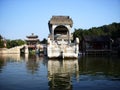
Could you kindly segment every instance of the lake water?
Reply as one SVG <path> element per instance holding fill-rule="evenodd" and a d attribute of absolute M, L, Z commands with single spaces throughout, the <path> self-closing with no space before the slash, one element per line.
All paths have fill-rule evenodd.
<path fill-rule="evenodd" d="M 24 55 L 22 56 L 16 54 L 12 54 L 6 55 L 8 54 L 4 55 L 0 55 L 0 90 L 120 90 L 120 58 L 116 56 L 109 57 L 107 56 L 88 56 L 84 57 L 86 56 L 82 56 L 78 59 L 62 60 L 48 60 L 47 57 L 35 55 L 33 56 Z"/>

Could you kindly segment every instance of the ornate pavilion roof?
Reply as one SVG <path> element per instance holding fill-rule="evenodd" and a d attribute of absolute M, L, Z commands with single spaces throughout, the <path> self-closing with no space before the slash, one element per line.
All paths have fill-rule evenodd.
<path fill-rule="evenodd" d="M 25 36 L 28 38 L 38 38 L 38 36 L 36 34 L 35 36 L 33 32 L 30 36 Z"/>

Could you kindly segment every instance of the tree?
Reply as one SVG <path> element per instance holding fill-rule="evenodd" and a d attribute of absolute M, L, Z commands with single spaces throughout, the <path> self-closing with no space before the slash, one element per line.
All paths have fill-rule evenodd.
<path fill-rule="evenodd" d="M 114 23 L 116 22 L 113 23 L 108 25 L 104 25 L 99 27 L 93 27 L 89 29 L 75 29 L 74 33 L 73 34 L 73 39 L 75 40 L 76 37 L 78 37 L 80 41 L 82 37 L 86 35 L 92 35 L 99 36 L 104 35 L 108 35 L 114 39 L 120 37 L 120 23 Z"/>
<path fill-rule="evenodd" d="M 0 48 L 3 48 L 4 46 L 4 41 L 2 36 L 0 34 Z"/>
<path fill-rule="evenodd" d="M 7 48 L 11 48 L 16 46 L 20 46 L 25 44 L 25 41 L 21 40 L 22 39 L 19 39 L 15 40 L 7 40 Z"/>
<path fill-rule="evenodd" d="M 45 38 L 39 43 L 46 44 L 47 44 L 47 39 Z"/>
<path fill-rule="evenodd" d="M 3 48 L 4 46 L 4 41 L 2 40 L 0 40 L 0 48 Z"/>
<path fill-rule="evenodd" d="M 83 35 L 83 31 L 84 33 L 83 29 L 75 29 L 74 33 L 73 34 L 73 40 L 75 40 L 77 36 L 79 39 L 80 40 L 81 40 Z"/>

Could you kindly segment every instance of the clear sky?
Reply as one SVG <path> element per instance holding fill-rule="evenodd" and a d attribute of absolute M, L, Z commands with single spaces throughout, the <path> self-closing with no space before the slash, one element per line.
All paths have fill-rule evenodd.
<path fill-rule="evenodd" d="M 26 36 L 31 34 L 32 33 L 39 36 L 39 39 L 42 40 L 43 38 L 47 38 L 48 34 L 49 34 L 48 23 L 48 22 L 53 15 L 66 15 L 70 16 L 73 20 L 73 27 L 71 31 L 72 33 L 76 27 L 77 30 L 78 28 L 87 29 L 92 27 L 96 27 L 101 26 L 106 24 L 110 24 L 114 22 L 120 22 L 120 0 L 0 0 L 0 34 L 6 38 L 7 39 L 26 39 Z"/>

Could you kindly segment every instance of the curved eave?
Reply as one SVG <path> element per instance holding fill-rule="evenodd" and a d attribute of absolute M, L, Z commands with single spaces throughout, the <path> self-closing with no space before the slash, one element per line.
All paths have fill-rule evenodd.
<path fill-rule="evenodd" d="M 37 34 L 36 36 L 25 36 L 28 38 L 38 38 Z"/>
<path fill-rule="evenodd" d="M 24 40 L 27 41 L 39 41 L 39 39 L 34 40 L 28 39 Z"/>

